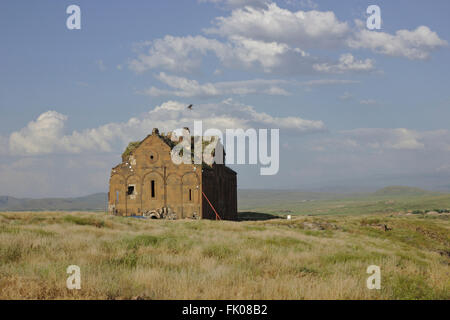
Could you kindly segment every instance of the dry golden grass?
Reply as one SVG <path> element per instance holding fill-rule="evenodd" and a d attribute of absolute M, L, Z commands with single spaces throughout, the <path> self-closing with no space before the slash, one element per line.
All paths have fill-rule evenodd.
<path fill-rule="evenodd" d="M 281 299 L 450 299 L 449 216 L 436 217 L 418 216 L 350 216 L 297 217 L 290 221 L 281 219 L 262 221 L 234 222 L 198 221 L 161 221 L 116 217 L 95 213 L 0 213 L 0 299 Z M 366 286 L 366 268 L 372 264 L 380 266 L 382 274 L 382 290 L 368 290 Z M 82 290 L 67 290 L 66 285 L 66 267 L 77 264 L 81 268 Z M 385 232 L 377 224 L 387 224 L 392 230 Z"/>

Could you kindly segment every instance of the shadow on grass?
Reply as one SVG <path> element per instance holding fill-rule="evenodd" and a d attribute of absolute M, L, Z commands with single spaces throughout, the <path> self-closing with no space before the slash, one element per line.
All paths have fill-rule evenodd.
<path fill-rule="evenodd" d="M 276 219 L 280 219 L 282 217 L 275 215 L 266 213 L 250 212 L 239 212 L 238 215 L 238 221 L 260 221 Z"/>

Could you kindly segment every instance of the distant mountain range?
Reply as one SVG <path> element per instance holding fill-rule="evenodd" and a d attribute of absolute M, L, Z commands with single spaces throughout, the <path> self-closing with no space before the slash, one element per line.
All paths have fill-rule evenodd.
<path fill-rule="evenodd" d="M 0 211 L 59 211 L 57 210 L 66 211 L 105 211 L 107 206 L 107 193 L 98 193 L 83 197 L 71 198 L 56 198 L 34 199 L 22 199 L 6 196 L 0 196 Z"/>
<path fill-rule="evenodd" d="M 296 203 L 308 201 L 329 200 L 343 198 L 366 196 L 385 197 L 419 196 L 437 194 L 437 193 L 416 188 L 400 186 L 390 186 L 379 190 L 373 193 L 342 193 L 320 192 L 308 192 L 288 190 L 238 190 L 238 204 L 239 210 L 243 210 L 277 204 Z M 83 197 L 71 198 L 55 198 L 33 199 L 26 198 L 22 199 L 6 196 L 0 196 L 0 211 L 107 211 L 107 193 L 98 193 Z"/>

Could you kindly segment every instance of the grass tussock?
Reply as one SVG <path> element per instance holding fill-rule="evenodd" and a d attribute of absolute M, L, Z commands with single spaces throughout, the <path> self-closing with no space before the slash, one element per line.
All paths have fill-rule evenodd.
<path fill-rule="evenodd" d="M 94 226 L 98 228 L 106 227 L 105 226 L 105 222 L 101 220 L 95 218 L 89 217 L 81 217 L 72 215 L 68 215 L 64 217 L 64 221 L 66 222 L 84 226 Z"/>
<path fill-rule="evenodd" d="M 450 254 L 449 223 L 448 217 L 371 215 L 363 216 L 342 216 L 296 217 L 292 220 L 274 219 L 258 221 L 226 222 L 206 221 L 150 221 L 110 216 L 97 213 L 23 213 L 0 213 L 0 299 L 133 299 L 138 297 L 148 299 L 450 299 Z M 66 270 L 69 265 L 78 265 L 81 269 L 82 289 L 73 291 L 66 289 Z M 381 290 L 367 290 L 367 267 L 372 264 L 381 266 Z M 385 230 L 378 225 L 388 225 L 389 231 Z"/>

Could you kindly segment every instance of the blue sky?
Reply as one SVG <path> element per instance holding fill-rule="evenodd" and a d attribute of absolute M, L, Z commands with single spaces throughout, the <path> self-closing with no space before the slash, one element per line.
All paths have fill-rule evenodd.
<path fill-rule="evenodd" d="M 145 137 L 155 125 L 167 130 L 188 120 L 200 119 L 209 124 L 229 124 L 260 128 L 281 128 L 280 174 L 261 178 L 258 166 L 233 166 L 239 174 L 238 185 L 242 188 L 373 188 L 391 184 L 405 184 L 431 188 L 448 188 L 450 175 L 450 137 L 448 121 L 450 117 L 449 60 L 450 22 L 448 18 L 449 1 L 324 1 L 288 0 L 275 2 L 256 0 L 174 1 L 2 1 L 0 5 L 0 109 L 0 181 L 0 194 L 35 197 L 52 196 L 75 196 L 106 190 L 110 168 L 120 161 L 120 155 L 127 142 Z M 370 31 L 365 28 L 366 8 L 373 3 L 381 7 L 382 30 Z M 71 3 L 81 7 L 81 30 L 68 30 L 66 9 Z M 177 109 L 192 102 L 200 113 L 188 114 Z M 261 115 L 268 115 L 270 122 L 260 122 Z M 132 118 L 139 119 L 136 125 L 129 124 Z"/>

